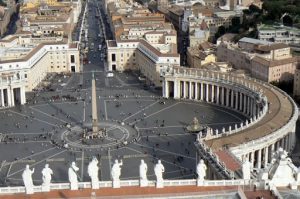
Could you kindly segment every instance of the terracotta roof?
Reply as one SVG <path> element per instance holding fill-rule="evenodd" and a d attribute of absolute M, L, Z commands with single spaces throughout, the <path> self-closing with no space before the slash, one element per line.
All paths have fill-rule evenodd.
<path fill-rule="evenodd" d="M 269 45 L 258 45 L 254 48 L 261 51 L 265 51 L 267 52 L 272 50 L 283 49 L 281 48 L 286 48 L 290 47 L 286 44 L 282 43 L 273 43 Z"/>
<path fill-rule="evenodd" d="M 232 171 L 237 171 L 241 169 L 241 166 L 239 162 L 225 149 L 223 150 L 221 150 L 215 151 L 215 153 L 218 157 L 221 162 L 225 162 L 224 163 L 226 166 L 226 168 L 231 170 Z"/>
<path fill-rule="evenodd" d="M 288 58 L 279 60 L 268 60 L 258 56 L 255 56 L 252 60 L 261 64 L 265 66 L 266 67 L 274 67 L 287 64 L 291 63 L 295 63 L 297 62 L 297 58 L 295 57 Z"/>

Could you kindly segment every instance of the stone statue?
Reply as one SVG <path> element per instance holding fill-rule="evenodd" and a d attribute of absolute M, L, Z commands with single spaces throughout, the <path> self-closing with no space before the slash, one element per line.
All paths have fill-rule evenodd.
<path fill-rule="evenodd" d="M 244 180 L 249 180 L 251 179 L 251 175 L 252 165 L 248 160 L 245 160 L 242 165 L 242 169 L 243 177 Z"/>
<path fill-rule="evenodd" d="M 119 188 L 120 186 L 120 179 L 121 171 L 121 167 L 123 164 L 122 159 L 120 162 L 116 159 L 114 164 L 111 170 L 111 174 L 113 182 L 113 188 Z"/>
<path fill-rule="evenodd" d="M 50 186 L 53 173 L 52 169 L 49 168 L 49 164 L 46 164 L 42 171 L 42 181 L 43 179 L 42 187 L 42 191 L 49 192 L 50 190 Z"/>
<path fill-rule="evenodd" d="M 111 175 L 113 180 L 120 180 L 119 177 L 120 179 L 121 171 L 121 167 L 123 164 L 122 159 L 119 163 L 117 159 L 116 159 L 111 171 Z"/>
<path fill-rule="evenodd" d="M 79 168 L 77 167 L 75 162 L 72 162 L 71 165 L 68 170 L 68 173 L 70 185 L 71 190 L 78 190 L 78 180 L 77 171 L 79 171 Z"/>
<path fill-rule="evenodd" d="M 197 167 L 197 172 L 198 176 L 197 180 L 199 181 L 203 181 L 204 180 L 206 176 L 206 172 L 207 168 L 206 164 L 205 164 L 203 159 L 201 159 L 198 164 Z"/>
<path fill-rule="evenodd" d="M 34 167 L 31 171 L 28 164 L 27 166 L 26 164 L 26 167 L 22 174 L 22 177 L 26 192 L 26 194 L 33 194 L 34 192 L 33 188 L 34 188 L 32 177 L 32 175 L 34 172 Z"/>
<path fill-rule="evenodd" d="M 141 163 L 139 169 L 140 179 L 143 180 L 147 180 L 147 169 L 148 169 L 147 165 L 142 158 Z"/>
<path fill-rule="evenodd" d="M 90 163 L 89 162 L 88 169 L 88 175 L 90 176 L 91 180 L 92 189 L 99 189 L 99 182 L 98 173 L 99 169 L 98 164 L 98 160 L 94 157 Z"/>
<path fill-rule="evenodd" d="M 140 185 L 141 187 L 148 186 L 147 172 L 148 168 L 146 163 L 145 163 L 143 159 L 142 158 L 141 163 L 139 167 L 140 181 Z"/>
<path fill-rule="evenodd" d="M 163 188 L 163 174 L 165 170 L 164 166 L 162 165 L 161 160 L 158 160 L 158 163 L 155 165 L 154 170 L 154 174 L 155 172 L 157 182 L 156 187 L 159 188 Z"/>

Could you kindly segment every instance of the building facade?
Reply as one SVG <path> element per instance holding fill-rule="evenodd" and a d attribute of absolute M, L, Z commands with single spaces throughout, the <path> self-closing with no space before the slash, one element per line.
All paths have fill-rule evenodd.
<path fill-rule="evenodd" d="M 1 40 L 0 41 L 1 54 L 0 58 L 1 92 L 1 107 L 9 107 L 18 104 L 24 104 L 26 101 L 25 92 L 31 91 L 46 77 L 47 73 L 56 72 L 54 73 L 75 72 L 80 72 L 80 60 L 78 46 L 77 44 L 68 44 L 67 42 L 59 41 L 53 42 L 53 41 L 35 43 L 37 42 L 29 35 L 15 35 L 13 36 L 8 36 Z"/>
<path fill-rule="evenodd" d="M 218 61 L 224 61 L 228 62 L 237 69 L 243 69 L 249 71 L 252 76 L 267 82 L 271 82 L 292 81 L 293 79 L 297 63 L 298 62 L 296 58 L 292 56 L 289 46 L 285 44 L 267 43 L 263 41 L 247 38 L 243 38 L 237 44 L 220 42 L 222 43 L 217 47 L 217 55 Z"/>

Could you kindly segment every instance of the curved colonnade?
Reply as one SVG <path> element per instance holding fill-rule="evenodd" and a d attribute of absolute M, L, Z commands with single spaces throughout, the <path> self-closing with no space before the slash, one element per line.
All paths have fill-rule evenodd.
<path fill-rule="evenodd" d="M 285 93 L 276 87 L 258 80 L 247 77 L 243 77 L 232 74 L 208 71 L 192 68 L 175 67 L 171 70 L 169 69 L 162 71 L 163 79 L 163 97 L 168 98 L 172 97 L 176 99 L 200 101 L 210 103 L 243 113 L 248 119 L 239 125 L 231 126 L 227 129 L 223 128 L 221 132 L 217 130 L 210 130 L 204 139 L 206 145 L 214 151 L 227 148 L 241 161 L 247 159 L 252 163 L 254 168 L 262 168 L 271 162 L 272 153 L 281 147 L 285 150 L 289 152 L 294 148 L 296 140 L 295 135 L 296 122 L 298 117 L 298 110 L 296 105 L 292 99 Z"/>

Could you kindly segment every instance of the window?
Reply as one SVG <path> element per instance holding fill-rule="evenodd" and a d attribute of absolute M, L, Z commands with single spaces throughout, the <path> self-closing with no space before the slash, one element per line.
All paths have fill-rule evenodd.
<path fill-rule="evenodd" d="M 116 56 L 117 55 L 113 54 L 111 56 L 112 61 L 116 61 Z"/>
<path fill-rule="evenodd" d="M 75 63 L 75 56 L 73 55 L 71 55 L 71 63 Z"/>

